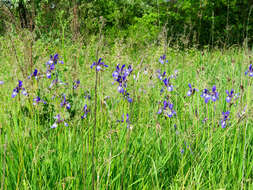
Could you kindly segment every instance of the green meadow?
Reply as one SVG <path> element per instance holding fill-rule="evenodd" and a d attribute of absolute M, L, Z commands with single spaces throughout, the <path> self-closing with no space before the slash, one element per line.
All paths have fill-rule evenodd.
<path fill-rule="evenodd" d="M 117 39 L 112 46 L 103 45 L 95 38 L 85 45 L 80 42 L 70 43 L 62 41 L 53 43 L 38 40 L 33 43 L 32 50 L 27 40 L 10 36 L 10 38 L 1 37 L 0 46 L 0 109 L 0 189 L 93 189 L 173 189 L 253 189 L 253 173 L 252 169 L 253 151 L 253 79 L 249 72 L 245 74 L 253 60 L 253 51 L 239 46 L 226 49 L 190 49 L 168 48 L 158 44 L 135 48 Z M 116 68 L 117 64 L 129 66 L 133 69 L 126 79 L 128 96 L 119 92 L 119 84 L 112 75 Z M 161 73 L 166 72 L 165 78 L 169 78 L 174 90 L 169 91 L 163 81 L 158 78 L 158 69 Z M 57 53 L 63 64 L 58 62 L 51 71 L 46 63 Z M 99 57 L 107 66 L 98 71 L 90 67 Z M 202 96 L 205 88 L 210 96 L 217 96 L 215 101 Z M 12 97 L 19 80 L 23 82 L 15 97 Z M 36 68 L 39 73 L 38 77 L 30 76 Z M 159 58 L 166 53 L 164 64 L 160 63 Z M 226 101 L 228 94 L 233 89 L 230 102 Z M 189 84 L 195 89 L 188 96 Z M 173 108 L 165 106 L 164 101 L 169 101 Z M 76 80 L 80 80 L 80 84 L 73 88 Z M 39 96 L 44 102 L 34 100 Z M 211 91 L 216 85 L 216 92 Z M 27 95 L 22 94 L 24 88 Z M 230 113 L 225 117 L 224 112 Z M 83 110 L 86 104 L 88 109 Z M 51 73 L 51 78 L 46 77 Z M 70 108 L 65 108 L 68 103 Z M 62 118 L 57 118 L 58 113 Z M 96 117 L 96 129 L 94 127 Z"/>

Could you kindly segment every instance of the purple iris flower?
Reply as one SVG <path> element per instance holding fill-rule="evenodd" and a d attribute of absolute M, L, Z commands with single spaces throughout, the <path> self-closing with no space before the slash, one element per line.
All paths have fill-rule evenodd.
<path fill-rule="evenodd" d="M 23 82 L 19 80 L 18 86 L 15 88 L 13 90 L 12 94 L 12 98 L 13 98 L 21 91 L 22 94 L 26 96 L 28 96 L 28 94 L 25 89 L 24 87 L 23 89 Z"/>
<path fill-rule="evenodd" d="M 68 126 L 68 123 L 64 122 L 64 119 L 62 117 L 62 120 L 60 114 L 57 115 L 53 118 L 56 119 L 54 123 L 51 127 L 52 128 L 56 128 L 58 125 L 59 124 L 63 122 L 65 123 L 63 124 L 66 126 Z"/>
<path fill-rule="evenodd" d="M 212 96 L 212 100 L 215 102 L 218 98 L 218 94 L 219 95 L 217 91 L 216 90 L 216 86 L 214 85 L 212 89 L 211 96 Z"/>
<path fill-rule="evenodd" d="M 168 109 L 166 113 L 169 118 L 170 118 L 174 115 L 176 115 L 176 113 L 173 109 L 173 104 L 172 103 L 169 103 L 168 107 L 169 105 L 169 111 Z"/>
<path fill-rule="evenodd" d="M 113 73 L 112 75 L 115 80 L 120 83 L 121 83 L 126 79 L 127 75 L 126 76 L 125 71 L 124 67 L 125 69 L 125 64 L 120 67 L 119 63 L 116 67 L 116 69 Z"/>
<path fill-rule="evenodd" d="M 91 100 L 91 97 L 89 92 L 87 91 L 84 92 L 85 94 L 84 98 L 90 100 Z"/>
<path fill-rule="evenodd" d="M 168 91 L 173 91 L 173 86 L 170 82 L 170 78 L 168 77 L 167 79 L 166 77 L 163 81 L 164 85 L 166 86 Z"/>
<path fill-rule="evenodd" d="M 176 115 L 176 113 L 174 109 L 173 108 L 173 104 L 168 101 L 164 100 L 163 105 L 163 107 L 159 109 L 160 110 L 156 113 L 161 114 L 163 112 L 165 115 L 166 116 L 170 118 L 174 115 Z"/>
<path fill-rule="evenodd" d="M 46 74 L 47 78 L 51 78 L 52 72 L 55 68 L 55 64 L 53 62 L 50 66 L 49 64 L 47 70 Z"/>
<path fill-rule="evenodd" d="M 31 79 L 33 77 L 37 80 L 40 73 L 39 73 L 37 69 L 35 69 L 33 73 L 29 76 L 28 75 L 28 79 Z"/>
<path fill-rule="evenodd" d="M 60 107 L 66 107 L 66 109 L 70 109 L 71 107 L 70 103 L 66 101 L 66 97 L 64 93 L 63 95 L 63 99 L 60 105 L 62 106 Z"/>
<path fill-rule="evenodd" d="M 98 71 L 102 69 L 102 65 L 104 67 L 108 67 L 108 65 L 105 65 L 104 62 L 100 62 L 102 61 L 102 58 L 99 58 L 98 62 L 93 62 L 93 63 L 90 68 L 92 69 L 95 65 L 96 66 L 96 70 Z"/>
<path fill-rule="evenodd" d="M 115 80 L 117 80 L 120 75 L 120 73 L 121 75 L 125 66 L 125 64 L 120 67 L 119 63 L 116 67 L 116 71 L 113 72 L 112 75 Z"/>
<path fill-rule="evenodd" d="M 248 76 L 253 77 L 253 67 L 251 63 L 249 67 L 249 68 L 245 73 L 245 75 L 250 75 Z"/>
<path fill-rule="evenodd" d="M 133 99 L 129 96 L 128 95 L 127 100 L 130 104 L 131 103 L 133 102 Z"/>
<path fill-rule="evenodd" d="M 127 78 L 124 76 L 119 76 L 117 80 L 115 81 L 117 81 L 119 86 L 118 89 L 119 92 L 122 93 L 126 90 L 127 86 Z M 122 89 L 120 88 L 121 86 L 124 90 L 123 91 L 119 89 Z"/>
<path fill-rule="evenodd" d="M 125 97 L 129 103 L 132 103 L 133 101 L 131 97 L 130 99 L 130 94 L 125 90 L 124 89 L 123 95 L 124 99 Z"/>
<path fill-rule="evenodd" d="M 220 122 L 221 127 L 224 128 L 227 126 L 227 121 L 229 120 L 229 116 L 230 112 L 228 111 L 226 112 L 222 112 L 223 117 Z"/>
<path fill-rule="evenodd" d="M 230 93 L 227 89 L 226 91 L 227 95 L 226 100 L 229 104 L 230 103 L 234 96 L 234 89 L 232 89 Z"/>
<path fill-rule="evenodd" d="M 134 68 L 130 65 L 129 65 L 127 70 L 126 68 L 126 73 L 124 73 L 128 76 L 132 73 L 133 69 Z"/>
<path fill-rule="evenodd" d="M 204 89 L 201 95 L 201 97 L 205 99 L 205 103 L 209 103 L 208 102 L 211 98 L 209 91 L 206 89 Z"/>
<path fill-rule="evenodd" d="M 119 84 L 118 89 L 117 89 L 119 93 L 124 94 L 124 90 L 125 91 L 123 87 L 122 88 L 122 84 Z"/>
<path fill-rule="evenodd" d="M 120 67 L 119 63 L 116 67 L 116 69 L 113 73 L 112 75 L 115 81 L 116 81 L 120 84 L 125 84 L 127 81 L 126 80 L 128 76 L 132 73 L 133 69 L 131 65 L 128 66 L 128 68 L 124 68 L 126 67 L 125 64 Z"/>
<path fill-rule="evenodd" d="M 160 55 L 159 61 L 161 64 L 168 63 L 168 60 L 166 60 L 166 55 L 165 54 L 161 56 Z"/>
<path fill-rule="evenodd" d="M 59 59 L 59 55 L 56 53 L 54 56 L 50 55 L 50 59 L 46 64 L 49 66 L 58 64 L 56 63 L 58 62 L 62 64 L 64 64 L 64 62 L 60 60 Z"/>
<path fill-rule="evenodd" d="M 131 65 L 128 66 L 128 68 L 124 68 L 126 67 L 125 64 L 120 67 L 120 65 L 119 63 L 116 67 L 116 69 L 113 73 L 112 75 L 116 81 L 120 75 L 122 79 L 125 80 L 127 76 L 128 76 L 132 73 L 133 69 Z"/>
<path fill-rule="evenodd" d="M 4 83 L 4 81 L 0 81 L 0 85 L 3 85 Z"/>
<path fill-rule="evenodd" d="M 129 123 L 129 114 L 127 112 L 126 117 L 126 122 Z M 122 120 L 117 120 L 118 122 L 122 122 L 122 124 L 125 120 L 124 119 L 124 113 L 122 116 Z"/>
<path fill-rule="evenodd" d="M 195 88 L 192 88 L 191 84 L 189 83 L 188 85 L 190 89 L 189 90 L 187 93 L 187 97 L 188 96 L 194 95 L 195 92 L 199 90 Z"/>
<path fill-rule="evenodd" d="M 37 104 L 42 103 L 46 104 L 46 102 L 38 96 L 37 97 L 33 99 L 33 105 L 39 105 Z"/>
<path fill-rule="evenodd" d="M 206 89 L 204 89 L 201 95 L 201 97 L 205 99 L 205 103 L 208 103 L 210 99 L 211 100 L 214 102 L 217 100 L 218 100 L 219 96 L 218 92 L 216 90 L 216 86 L 214 85 L 212 89 L 212 92 L 210 92 Z"/>
<path fill-rule="evenodd" d="M 80 117 L 83 119 L 86 118 L 88 113 L 89 112 L 91 111 L 87 108 L 87 104 L 86 103 L 83 109 L 84 114 Z"/>
<path fill-rule="evenodd" d="M 80 80 L 75 80 L 73 83 L 73 89 L 77 89 L 78 88 L 80 84 Z"/>
<path fill-rule="evenodd" d="M 47 78 L 49 78 L 50 80 L 51 76 L 51 71 L 47 70 L 46 74 Z"/>
<path fill-rule="evenodd" d="M 129 114 L 127 112 L 126 117 L 125 119 L 124 114 L 122 116 L 122 120 L 117 120 L 117 122 L 121 122 L 122 123 L 126 122 L 127 126 L 128 129 L 130 126 Z"/>
<path fill-rule="evenodd" d="M 162 81 L 166 74 L 166 72 L 162 72 L 164 73 L 162 75 L 160 70 L 157 70 L 157 75 L 158 79 Z"/>
<path fill-rule="evenodd" d="M 52 73 L 52 72 L 55 68 L 54 63 L 51 63 L 53 64 L 48 66 L 46 74 L 47 78 L 49 78 L 50 80 Z"/>

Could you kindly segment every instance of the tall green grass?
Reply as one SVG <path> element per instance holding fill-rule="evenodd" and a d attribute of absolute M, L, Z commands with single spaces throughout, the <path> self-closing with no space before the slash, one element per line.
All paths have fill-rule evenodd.
<path fill-rule="evenodd" d="M 95 167 L 96 174 L 95 185 L 96 189 L 236 189 L 252 189 L 253 131 L 253 95 L 252 78 L 243 75 L 252 60 L 252 52 L 239 48 L 234 48 L 226 50 L 204 50 L 188 49 L 183 51 L 168 48 L 167 52 L 168 64 L 162 65 L 157 61 L 163 53 L 163 47 L 153 46 L 137 50 L 118 41 L 113 47 L 102 47 L 100 56 L 109 67 L 99 74 L 97 109 L 97 122 L 95 148 Z M 95 54 L 97 44 L 95 40 L 86 46 L 79 44 L 64 44 L 64 50 L 55 44 L 48 44 L 38 41 L 34 44 L 33 52 L 35 67 L 40 71 L 44 70 L 50 54 L 59 53 L 65 64 L 59 66 L 60 78 L 71 86 L 73 80 L 80 79 L 81 85 L 75 92 L 70 88 L 58 87 L 56 91 L 47 90 L 51 80 L 42 80 L 36 85 L 22 75 L 19 69 L 21 66 L 29 74 L 25 45 L 22 41 L 17 39 L 13 41 L 19 61 L 19 67 L 9 40 L 2 39 L 0 43 L 0 79 L 5 82 L 0 88 L 0 189 L 92 189 L 92 136 L 94 113 L 94 89 L 95 71 L 90 69 L 91 63 L 97 59 Z M 178 116 L 167 119 L 156 114 L 165 97 L 160 92 L 162 85 L 156 76 L 156 69 L 166 70 L 168 74 L 173 74 L 175 70 L 179 71 L 177 78 L 171 81 L 176 89 L 169 94 Z M 117 90 L 117 84 L 112 84 L 113 80 L 112 74 L 117 64 L 133 65 L 134 70 L 128 81 L 129 92 L 134 101 L 130 104 L 123 100 Z M 72 110 L 80 110 L 73 113 L 67 113 L 58 106 L 61 100 L 56 101 L 51 99 L 52 94 L 65 92 L 71 101 Z M 200 95 L 204 88 L 211 89 L 213 85 L 217 85 L 217 90 L 220 94 L 218 102 L 205 104 Z M 18 80 L 24 80 L 25 87 L 31 89 L 29 98 L 23 96 L 11 98 L 11 93 Z M 236 104 L 229 107 L 225 100 L 226 96 L 225 90 L 233 89 L 241 95 Z M 53 117 L 58 113 L 63 113 L 68 120 L 69 126 L 60 125 L 55 129 L 50 128 L 54 121 Z M 39 90 L 43 96 L 47 98 L 48 105 L 32 106 L 32 98 Z M 223 111 L 230 111 L 230 124 L 224 130 L 219 124 Z M 117 122 L 121 117 L 123 113 L 129 113 L 132 128 L 127 128 L 126 124 Z M 91 110 L 86 119 L 81 120 L 82 108 L 86 102 Z M 199 89 L 192 97 L 187 97 L 188 83 Z M 239 119 L 237 114 L 242 112 L 247 105 L 243 118 Z M 91 96 L 91 100 L 85 99 L 86 90 Z M 201 121 L 208 118 L 206 122 Z"/>

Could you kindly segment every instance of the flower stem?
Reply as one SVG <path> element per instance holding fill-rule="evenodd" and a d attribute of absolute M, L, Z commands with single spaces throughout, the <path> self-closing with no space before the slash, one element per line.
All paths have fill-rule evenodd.
<path fill-rule="evenodd" d="M 95 104 L 94 119 L 95 119 L 94 122 L 93 132 L 92 145 L 92 189 L 94 190 L 95 188 L 95 165 L 94 158 L 95 160 L 94 156 L 95 146 L 96 130 L 97 112 L 97 88 L 98 76 L 98 72 L 96 69 L 96 73 L 95 88 Z"/>
<path fill-rule="evenodd" d="M 98 71 L 96 67 L 96 72 L 95 89 L 95 103 L 94 120 L 93 134 L 92 141 L 92 189 L 94 190 L 95 188 L 95 163 L 94 158 L 95 160 L 95 142 L 96 134 L 97 116 L 97 95 L 98 77 Z M 96 51 L 96 62 L 98 62 L 99 48 L 102 44 L 102 30 L 104 26 L 104 20 L 102 16 L 101 19 L 101 23 L 99 33 L 99 44 Z"/>

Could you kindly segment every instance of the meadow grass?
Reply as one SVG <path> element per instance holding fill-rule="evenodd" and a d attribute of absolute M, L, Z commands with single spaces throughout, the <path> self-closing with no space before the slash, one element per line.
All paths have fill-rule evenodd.
<path fill-rule="evenodd" d="M 253 78 L 244 74 L 252 61 L 252 51 L 239 48 L 233 48 L 225 50 L 203 50 L 189 49 L 182 51 L 171 48 L 167 49 L 167 57 L 168 63 L 162 64 L 158 61 L 164 50 L 162 46 L 152 46 L 137 50 L 119 41 L 112 47 L 101 47 L 99 55 L 109 67 L 98 73 L 97 123 L 95 145 L 95 169 L 96 173 L 95 184 L 95 189 L 233 189 L 253 189 L 252 170 L 253 152 L 252 148 L 253 120 Z M 68 85 L 59 84 L 49 89 L 52 79 L 42 78 L 38 80 L 26 78 L 33 72 L 29 65 L 29 55 L 24 41 L 14 38 L 12 46 L 9 40 L 0 39 L 0 80 L 5 82 L 0 87 L 0 181 L 0 189 L 92 189 L 92 133 L 94 121 L 94 98 L 95 70 L 89 67 L 96 59 L 97 42 L 93 41 L 88 45 L 84 46 L 80 43 L 70 44 L 54 44 L 37 41 L 33 48 L 33 69 L 37 68 L 41 73 L 46 71 L 46 63 L 51 55 L 58 53 L 64 64 L 57 64 L 56 72 L 59 79 Z M 130 103 L 117 91 L 117 85 L 112 76 L 117 64 L 133 65 L 133 72 L 128 76 L 127 89 L 134 102 Z M 157 77 L 157 69 L 166 72 L 168 77 L 178 70 L 177 77 L 170 80 L 175 89 L 169 93 L 165 88 L 164 93 L 159 92 L 164 85 Z M 201 95 L 203 89 L 212 89 L 215 84 L 220 97 L 216 102 L 210 101 L 206 104 Z M 176 114 L 170 118 L 158 113 L 166 98 L 173 103 Z M 29 97 L 18 94 L 15 98 L 11 98 L 12 90 L 17 86 L 18 80 L 22 80 L 25 87 L 29 93 Z M 238 99 L 231 105 L 224 100 L 227 96 L 225 91 L 233 89 L 239 94 Z M 50 128 L 55 121 L 54 117 L 59 113 L 70 126 L 66 127 L 62 122 L 56 129 Z M 67 100 L 71 105 L 70 111 L 60 106 L 62 93 L 66 94 Z M 225 128 L 221 127 L 222 112 L 230 111 L 229 119 Z M 33 98 L 37 96 L 43 98 L 48 104 L 40 103 L 34 107 Z M 189 82 L 198 90 L 191 96 L 187 96 Z M 89 110 L 86 118 L 81 119 L 82 110 L 86 103 Z M 130 124 L 125 122 L 118 122 L 125 113 L 129 114 Z M 73 81 L 80 78 L 80 86 L 76 89 L 72 88 Z"/>

